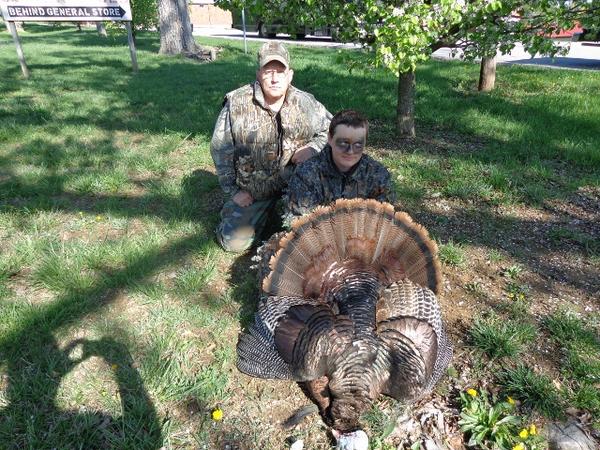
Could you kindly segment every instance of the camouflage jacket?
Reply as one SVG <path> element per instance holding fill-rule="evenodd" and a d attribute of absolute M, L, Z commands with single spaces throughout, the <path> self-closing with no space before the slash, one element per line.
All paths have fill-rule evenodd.
<path fill-rule="evenodd" d="M 217 120 L 211 143 L 211 154 L 215 164 L 220 184 L 224 192 L 232 196 L 240 190 L 246 190 L 257 200 L 267 199 L 279 195 L 285 186 L 290 172 L 288 165 L 295 151 L 305 146 L 310 146 L 318 153 L 327 142 L 327 131 L 332 115 L 312 95 L 290 86 L 279 113 L 274 113 L 267 107 L 259 82 L 254 82 L 227 94 L 224 101 L 224 106 Z"/>
<path fill-rule="evenodd" d="M 384 166 L 367 155 L 363 155 L 359 162 L 347 173 L 339 172 L 332 159 L 331 148 L 328 144 L 320 154 L 299 165 L 294 175 L 290 178 L 284 201 L 286 210 L 284 214 L 284 222 L 287 226 L 296 217 L 308 213 L 317 206 L 326 205 L 338 199 L 366 198 L 393 203 L 395 199 L 390 174 Z"/>

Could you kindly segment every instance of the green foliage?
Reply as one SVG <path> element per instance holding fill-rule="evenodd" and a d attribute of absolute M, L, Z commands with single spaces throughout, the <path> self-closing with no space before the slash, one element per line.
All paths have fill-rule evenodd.
<path fill-rule="evenodd" d="M 450 266 L 454 266 L 459 267 L 464 265 L 466 261 L 466 255 L 464 247 L 462 244 L 453 242 L 451 239 L 448 243 L 439 245 L 439 250 L 438 255 L 441 262 Z"/>
<path fill-rule="evenodd" d="M 477 317 L 469 332 L 472 345 L 486 353 L 490 358 L 511 357 L 516 356 L 523 351 L 526 345 L 534 340 L 536 336 L 536 331 L 534 326 L 528 323 L 512 320 L 506 320 L 494 314 L 489 314 L 486 318 Z"/>
<path fill-rule="evenodd" d="M 503 450 L 510 450 L 513 444 L 517 442 L 516 432 L 520 423 L 519 417 L 515 415 L 514 406 L 506 401 L 499 401 L 493 396 L 489 399 L 486 391 L 479 392 L 470 388 L 466 393 L 461 391 L 460 396 L 462 408 L 459 422 L 460 428 L 466 435 L 468 439 L 467 446 L 475 446 L 485 449 L 497 448 Z"/>
<path fill-rule="evenodd" d="M 527 286 L 513 281 L 510 281 L 507 285 L 505 289 L 508 300 L 518 302 L 525 302 L 529 289 Z"/>
<path fill-rule="evenodd" d="M 571 401 L 580 408 L 588 410 L 593 416 L 600 417 L 600 392 L 597 387 L 600 380 L 600 339 L 591 326 L 583 320 L 564 310 L 559 310 L 544 319 L 543 323 L 560 349 L 561 355 L 561 371 L 570 382 L 567 387 L 571 389 Z"/>
<path fill-rule="evenodd" d="M 130 0 L 130 2 L 132 13 L 132 27 L 134 31 L 149 30 L 157 28 L 159 24 L 158 11 L 158 4 L 156 0 Z M 106 26 L 109 31 L 113 33 L 122 31 L 123 29 L 122 25 L 117 22 L 108 22 Z"/>
<path fill-rule="evenodd" d="M 131 0 L 131 4 L 133 20 L 133 26 L 138 30 L 149 30 L 158 26 L 158 5 L 156 0 Z"/>
<path fill-rule="evenodd" d="M 558 391 L 549 377 L 545 375 L 535 373 L 528 367 L 522 364 L 518 364 L 515 368 L 508 368 L 502 371 L 498 376 L 500 384 L 503 386 L 507 393 L 520 400 L 526 406 L 535 409 L 547 417 L 552 418 L 562 417 L 564 405 Z"/>
<path fill-rule="evenodd" d="M 593 7 L 583 0 L 571 2 L 549 2 L 545 0 L 524 1 L 520 0 L 474 0 L 467 2 L 447 0 L 418 0 L 406 2 L 372 0 L 350 1 L 341 0 L 326 2 L 291 0 L 257 0 L 249 3 L 242 0 L 217 0 L 217 4 L 224 8 L 246 8 L 257 17 L 279 21 L 287 17 L 295 23 L 307 23 L 323 25 L 334 24 L 339 28 L 339 40 L 360 42 L 373 52 L 375 64 L 385 66 L 396 74 L 415 70 L 416 66 L 430 57 L 432 51 L 443 45 L 457 44 L 463 48 L 467 58 L 495 55 L 497 49 L 507 54 L 518 42 L 522 42 L 531 54 L 539 53 L 554 54 L 561 50 L 547 37 L 553 31 L 570 28 Z M 512 20 L 515 12 L 520 16 L 520 20 Z"/>
<path fill-rule="evenodd" d="M 518 264 L 514 264 L 504 269 L 503 274 L 506 277 L 512 280 L 514 280 L 518 279 L 521 274 L 523 270 L 522 266 Z"/>
<path fill-rule="evenodd" d="M 385 442 L 385 440 L 394 430 L 396 424 L 397 416 L 387 405 L 387 401 L 383 404 L 374 404 L 371 409 L 364 413 L 360 418 L 368 425 L 369 435 L 373 437 L 370 442 L 370 449 L 375 450 L 392 450 L 393 446 Z"/>

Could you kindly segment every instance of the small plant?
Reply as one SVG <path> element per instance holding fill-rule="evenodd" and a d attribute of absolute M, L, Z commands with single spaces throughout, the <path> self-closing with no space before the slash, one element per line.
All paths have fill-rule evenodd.
<path fill-rule="evenodd" d="M 362 418 L 368 425 L 372 437 L 370 445 L 370 448 L 374 450 L 391 450 L 396 447 L 393 447 L 384 441 L 393 431 L 396 425 L 397 415 L 384 406 L 386 404 L 374 404 L 370 410 L 363 414 Z"/>
<path fill-rule="evenodd" d="M 491 449 L 498 448 L 504 450 L 509 450 L 517 443 L 516 432 L 521 420 L 514 414 L 514 406 L 508 401 L 497 402 L 497 398 L 488 399 L 488 394 L 484 391 L 478 392 L 474 389 L 469 389 L 460 393 L 462 408 L 459 422 L 460 428 L 468 437 L 467 446 L 477 446 L 484 449 Z"/>
<path fill-rule="evenodd" d="M 504 257 L 501 252 L 495 249 L 490 249 L 488 252 L 488 257 L 489 261 L 493 263 L 497 263 L 503 260 L 505 258 Z"/>
<path fill-rule="evenodd" d="M 477 297 L 481 298 L 486 297 L 486 293 L 482 284 L 479 282 L 473 281 L 475 282 L 470 282 L 465 285 L 465 290 L 470 293 L 471 293 Z"/>
<path fill-rule="evenodd" d="M 512 280 L 515 280 L 519 278 L 522 273 L 523 269 L 519 264 L 515 264 L 511 266 L 510 266 L 505 269 L 504 270 L 502 274 L 506 277 Z"/>
<path fill-rule="evenodd" d="M 483 351 L 491 358 L 516 356 L 521 352 L 527 343 L 533 341 L 536 335 L 536 330 L 531 324 L 512 321 L 506 321 L 494 314 L 490 314 L 487 318 L 476 318 L 470 332 L 472 344 Z"/>
<path fill-rule="evenodd" d="M 442 263 L 451 266 L 459 267 L 464 265 L 466 260 L 465 252 L 464 248 L 461 244 L 450 241 L 446 244 L 439 245 L 439 253 L 438 255 Z"/>
<path fill-rule="evenodd" d="M 460 415 L 461 419 L 458 423 L 469 439 L 466 445 L 486 449 L 513 450 L 543 450 L 547 449 L 547 443 L 540 435 L 535 424 L 526 422 L 516 414 L 515 402 L 509 395 L 504 401 L 500 401 L 494 396 L 489 397 L 486 391 L 479 392 L 472 388 L 460 393 L 462 408 Z"/>
<path fill-rule="evenodd" d="M 519 364 L 517 367 L 506 369 L 499 374 L 499 382 L 509 394 L 521 400 L 525 406 L 535 409 L 547 417 L 552 418 L 557 418 L 562 415 L 563 405 L 561 398 L 551 379 L 545 375 L 537 374 L 523 364 Z"/>
<path fill-rule="evenodd" d="M 528 291 L 528 287 L 512 281 L 507 284 L 505 291 L 509 300 L 522 302 L 526 300 Z"/>

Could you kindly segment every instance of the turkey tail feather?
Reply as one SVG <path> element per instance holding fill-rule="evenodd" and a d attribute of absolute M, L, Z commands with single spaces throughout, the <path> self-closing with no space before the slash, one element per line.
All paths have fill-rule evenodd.
<path fill-rule="evenodd" d="M 263 280 L 262 290 L 269 295 L 289 295 L 316 298 L 320 295 L 324 280 L 323 275 L 334 265 L 352 264 L 355 268 L 357 260 L 379 277 L 385 285 L 406 278 L 437 293 L 441 282 L 441 272 L 437 256 L 437 245 L 429 238 L 425 229 L 414 222 L 405 212 L 395 212 L 392 205 L 371 200 L 355 199 L 350 200 L 342 199 L 329 206 L 316 208 L 312 213 L 296 220 L 292 225 L 292 230 L 283 237 L 278 237 L 279 243 L 270 247 L 278 249 L 270 259 L 268 274 Z"/>

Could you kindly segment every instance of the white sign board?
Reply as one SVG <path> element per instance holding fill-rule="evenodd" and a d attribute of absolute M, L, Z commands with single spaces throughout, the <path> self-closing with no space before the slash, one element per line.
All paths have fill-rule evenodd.
<path fill-rule="evenodd" d="M 31 21 L 73 21 L 77 22 L 100 21 L 132 21 L 132 15 L 129 0 L 0 0 L 0 10 L 5 21 L 16 21 L 20 22 Z"/>

